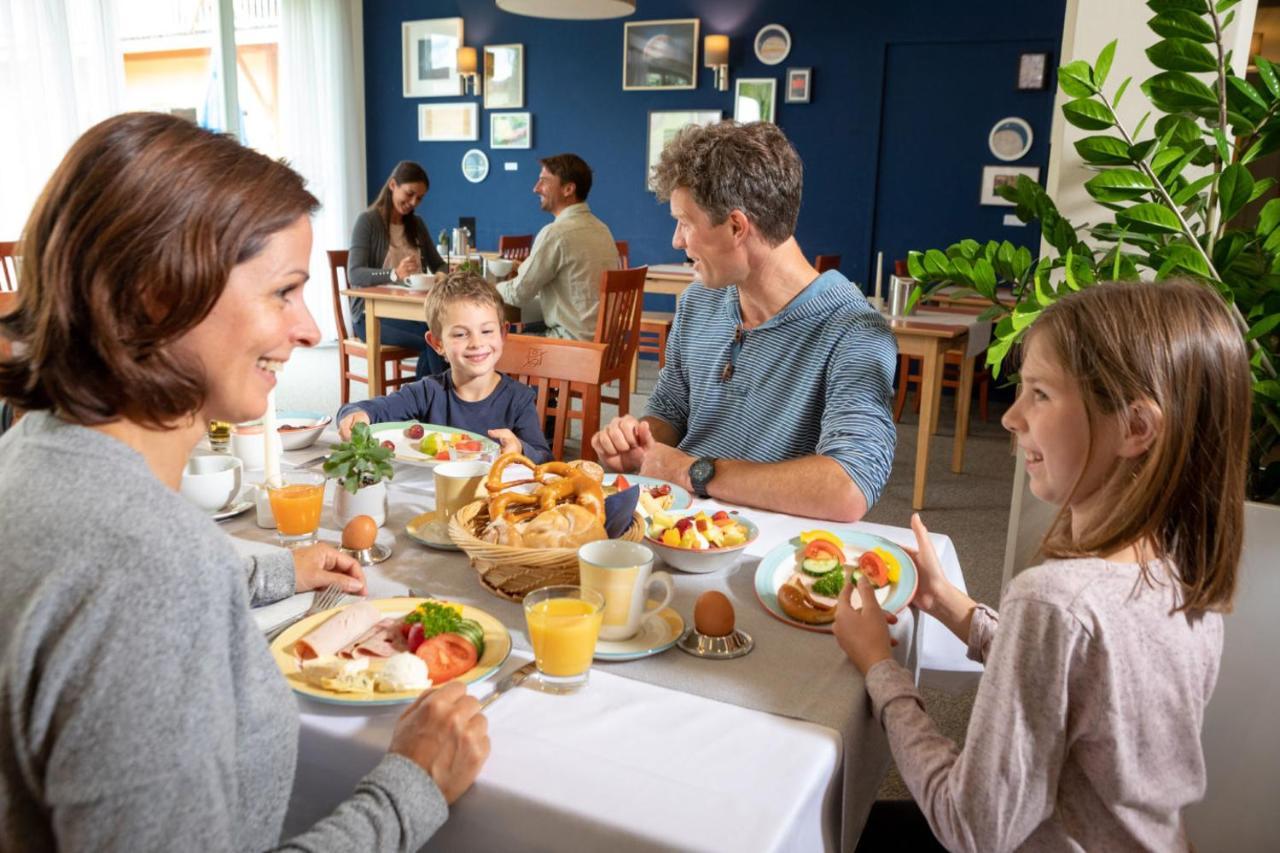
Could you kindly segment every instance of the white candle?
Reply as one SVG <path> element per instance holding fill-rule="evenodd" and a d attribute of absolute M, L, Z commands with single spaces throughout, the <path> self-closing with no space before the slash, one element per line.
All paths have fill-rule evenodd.
<path fill-rule="evenodd" d="M 264 452 L 264 467 L 265 481 L 268 486 L 275 487 L 283 486 L 283 482 L 281 477 L 279 459 L 276 454 L 276 444 L 272 438 L 277 435 L 275 391 L 273 387 L 268 395 L 267 408 L 263 418 Z"/>
<path fill-rule="evenodd" d="M 882 264 L 883 252 L 878 252 L 875 276 L 874 297 L 878 305 L 882 297 L 881 283 L 882 271 Z"/>

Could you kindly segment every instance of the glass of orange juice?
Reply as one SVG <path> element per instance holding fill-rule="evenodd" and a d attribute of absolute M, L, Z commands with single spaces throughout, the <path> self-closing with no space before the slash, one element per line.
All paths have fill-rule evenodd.
<path fill-rule="evenodd" d="M 283 484 L 278 487 L 268 487 L 268 495 L 281 544 L 288 548 L 292 548 L 311 543 L 315 541 L 323 505 L 325 478 L 322 473 L 306 470 L 294 470 L 282 473 Z"/>
<path fill-rule="evenodd" d="M 571 693 L 586 684 L 603 616 L 604 598 L 601 593 L 578 586 L 564 585 L 541 588 L 525 596 L 523 603 L 530 639 L 539 676 L 538 688 L 551 693 Z"/>

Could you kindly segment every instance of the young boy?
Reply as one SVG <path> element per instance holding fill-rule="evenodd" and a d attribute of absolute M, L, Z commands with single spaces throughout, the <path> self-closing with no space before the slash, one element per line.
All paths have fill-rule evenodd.
<path fill-rule="evenodd" d="M 537 419 L 535 390 L 496 372 L 496 365 L 502 353 L 506 331 L 502 317 L 503 301 L 495 287 L 476 274 L 457 272 L 435 285 L 426 301 L 427 343 L 450 364 L 449 370 L 408 384 L 388 395 L 343 406 L 337 416 L 340 437 L 349 439 L 354 424 L 415 420 L 423 423 L 451 426 L 486 435 L 500 444 L 502 453 L 520 452 L 536 463 L 551 460 L 551 451 Z"/>

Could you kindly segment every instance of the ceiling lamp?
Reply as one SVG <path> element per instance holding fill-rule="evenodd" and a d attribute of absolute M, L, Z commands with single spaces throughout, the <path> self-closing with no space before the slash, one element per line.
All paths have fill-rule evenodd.
<path fill-rule="evenodd" d="M 624 17 L 635 13 L 636 0 L 496 0 L 496 4 L 499 9 L 514 14 L 543 18 L 588 20 Z"/>

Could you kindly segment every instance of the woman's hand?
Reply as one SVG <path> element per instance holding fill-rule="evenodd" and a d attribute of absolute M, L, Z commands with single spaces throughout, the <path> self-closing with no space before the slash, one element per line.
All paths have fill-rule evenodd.
<path fill-rule="evenodd" d="M 420 260 L 416 255 L 410 254 L 401 260 L 395 267 L 396 279 L 403 282 L 410 275 L 420 272 L 421 268 Z"/>
<path fill-rule="evenodd" d="M 955 587 L 947 578 L 921 518 L 918 513 L 912 513 L 911 524 L 917 543 L 917 550 L 906 549 L 917 565 L 918 573 L 918 586 L 912 604 L 922 611 L 934 615 L 939 604 L 949 593 L 955 591 Z"/>
<path fill-rule="evenodd" d="M 339 423 L 338 427 L 340 438 L 344 441 L 350 440 L 353 428 L 356 423 L 363 423 L 367 424 L 371 423 L 369 415 L 363 411 L 357 410 L 344 417 Z"/>
<path fill-rule="evenodd" d="M 876 664 L 892 657 L 891 647 L 893 643 L 888 630 L 889 619 L 896 622 L 896 617 L 883 611 L 876 598 L 874 590 L 865 578 L 860 578 L 857 587 L 861 608 L 855 609 L 852 603 L 853 586 L 846 584 L 840 594 L 833 630 L 840 647 L 864 676 Z"/>
<path fill-rule="evenodd" d="M 291 551 L 295 568 L 295 588 L 297 592 L 324 588 L 333 583 L 338 584 L 346 593 L 363 595 L 366 590 L 364 573 L 358 561 L 350 555 L 341 552 L 326 543 L 317 543 Z"/>
<path fill-rule="evenodd" d="M 479 701 L 468 695 L 462 683 L 454 681 L 435 691 L 425 692 L 409 707 L 396 724 L 389 748 L 390 752 L 402 755 L 415 762 L 432 777 L 448 803 L 452 805 L 474 782 L 490 750 L 486 717 L 480 712 Z"/>
<path fill-rule="evenodd" d="M 511 453 L 523 453 L 523 446 L 521 442 L 510 429 L 501 428 L 488 430 L 487 434 L 490 438 L 499 443 L 500 447 L 500 455 L 505 455 Z"/>

